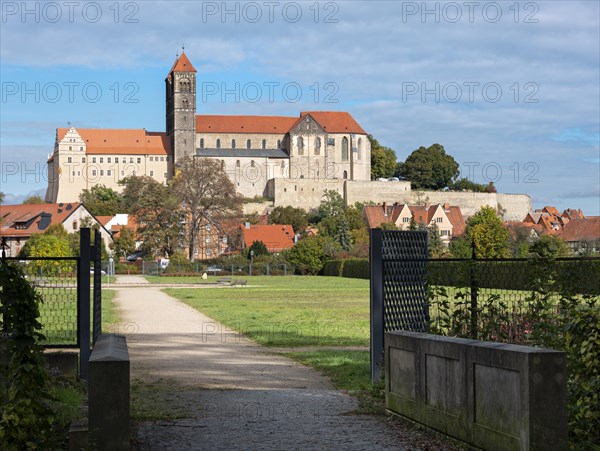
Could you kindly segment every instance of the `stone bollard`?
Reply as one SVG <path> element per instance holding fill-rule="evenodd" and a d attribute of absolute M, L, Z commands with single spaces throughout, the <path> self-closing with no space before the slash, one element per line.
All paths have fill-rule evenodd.
<path fill-rule="evenodd" d="M 125 337 L 114 334 L 108 334 L 99 337 L 89 360 L 89 376 L 88 380 L 89 396 L 89 421 L 90 445 L 96 449 L 129 450 L 130 390 L 130 361 Z"/>

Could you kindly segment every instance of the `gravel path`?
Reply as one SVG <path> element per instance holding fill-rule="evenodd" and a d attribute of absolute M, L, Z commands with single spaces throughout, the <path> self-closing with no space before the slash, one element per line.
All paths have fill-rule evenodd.
<path fill-rule="evenodd" d="M 123 322 L 116 326 L 116 331 L 127 335 L 131 361 L 132 378 L 157 389 L 152 392 L 166 412 L 177 412 L 173 420 L 138 421 L 134 429 L 134 446 L 141 450 L 277 450 L 300 449 L 304 450 L 427 449 L 415 446 L 411 433 L 385 421 L 385 417 L 349 414 L 359 406 L 356 399 L 334 388 L 327 379 L 313 370 L 278 355 L 243 338 L 202 314 L 169 296 L 135 276 L 120 276 L 112 288 L 117 290 L 116 301 Z"/>

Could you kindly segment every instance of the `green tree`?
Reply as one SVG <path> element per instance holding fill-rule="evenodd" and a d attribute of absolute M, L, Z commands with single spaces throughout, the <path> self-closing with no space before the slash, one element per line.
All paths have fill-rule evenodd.
<path fill-rule="evenodd" d="M 342 215 L 344 213 L 345 203 L 343 198 L 340 193 L 334 190 L 325 190 L 319 207 L 318 212 L 319 219 L 336 216 Z"/>
<path fill-rule="evenodd" d="M 291 224 L 295 232 L 299 234 L 303 233 L 308 225 L 308 213 L 303 209 L 290 206 L 279 206 L 274 208 L 268 218 L 269 224 Z"/>
<path fill-rule="evenodd" d="M 18 255 L 25 257 L 67 257 L 73 255 L 68 240 L 51 234 L 33 234 L 27 241 Z M 56 275 L 65 272 L 75 270 L 73 262 L 69 261 L 51 260 L 30 260 L 29 267 L 35 274 L 46 276 Z"/>
<path fill-rule="evenodd" d="M 333 239 L 339 244 L 340 248 L 344 251 L 349 251 L 351 247 L 351 243 L 350 230 L 348 222 L 345 216 L 342 216 L 339 221 Z"/>
<path fill-rule="evenodd" d="M 383 230 L 399 230 L 398 226 L 393 222 L 383 222 L 380 224 L 380 228 Z"/>
<path fill-rule="evenodd" d="M 0 192 L 0 204 L 4 203 L 5 195 L 3 192 Z"/>
<path fill-rule="evenodd" d="M 559 237 L 552 235 L 543 235 L 534 243 L 529 248 L 530 255 L 543 258 L 555 258 L 566 257 L 570 255 L 570 250 L 566 242 Z"/>
<path fill-rule="evenodd" d="M 298 241 L 298 243 L 291 249 L 287 251 L 285 256 L 290 263 L 295 266 L 300 273 L 305 274 L 317 274 L 322 268 L 326 255 L 324 248 L 324 241 L 322 237 L 316 236 L 309 236 Z"/>
<path fill-rule="evenodd" d="M 475 254 L 477 258 L 505 258 L 510 256 L 510 235 L 507 229 L 503 225 L 494 208 L 489 206 L 484 206 L 467 221 L 466 234 L 468 238 L 475 248 Z"/>
<path fill-rule="evenodd" d="M 187 242 L 190 255 L 192 259 L 197 246 L 197 239 L 200 228 L 207 224 L 213 224 L 218 227 L 225 220 L 237 219 L 238 223 L 242 215 L 242 207 L 243 199 L 236 191 L 235 187 L 219 161 L 207 158 L 185 157 L 178 162 L 176 175 L 174 179 L 173 190 L 185 213 L 187 230 Z"/>
<path fill-rule="evenodd" d="M 411 153 L 399 168 L 399 175 L 403 178 L 411 182 L 413 189 L 422 189 L 439 190 L 452 184 L 459 174 L 459 166 L 452 156 L 446 154 L 444 147 L 439 144 L 434 144 L 427 148 L 422 146 Z"/>
<path fill-rule="evenodd" d="M 109 246 L 118 260 L 119 257 L 125 257 L 135 251 L 136 247 L 135 234 L 130 228 L 123 227 L 118 235 Z"/>
<path fill-rule="evenodd" d="M 388 147 L 382 146 L 372 135 L 368 135 L 368 138 L 371 144 L 371 179 L 374 180 L 378 178 L 387 178 L 391 177 L 395 174 L 397 167 L 397 157 L 395 151 Z"/>
<path fill-rule="evenodd" d="M 22 202 L 23 205 L 30 204 L 45 204 L 45 202 L 43 198 L 39 195 L 34 195 L 29 197 Z"/>
<path fill-rule="evenodd" d="M 62 224 L 56 223 L 55 224 L 51 224 L 44 232 L 45 235 L 51 235 L 67 241 L 69 240 L 69 235 Z"/>
<path fill-rule="evenodd" d="M 448 252 L 448 248 L 447 247 L 442 240 L 440 235 L 439 228 L 435 222 L 427 228 L 428 234 L 428 249 L 429 257 L 434 258 L 442 258 L 446 256 Z"/>
<path fill-rule="evenodd" d="M 268 255 L 269 253 L 268 249 L 265 244 L 261 241 L 260 240 L 258 241 L 254 241 L 248 249 L 247 252 L 248 259 L 251 259 L 252 255 L 255 258 L 259 257 L 262 255 Z"/>
<path fill-rule="evenodd" d="M 96 185 L 91 188 L 82 190 L 79 197 L 80 202 L 95 216 L 113 216 L 119 213 L 122 199 L 121 195 L 111 188 L 101 185 Z"/>
<path fill-rule="evenodd" d="M 470 259 L 472 256 L 472 252 L 471 241 L 465 236 L 462 236 L 451 239 L 449 246 L 449 251 L 452 258 L 463 259 Z"/>

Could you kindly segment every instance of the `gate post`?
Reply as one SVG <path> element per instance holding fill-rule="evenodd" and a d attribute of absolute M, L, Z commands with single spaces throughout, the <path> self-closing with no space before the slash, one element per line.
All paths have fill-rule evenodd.
<path fill-rule="evenodd" d="M 88 377 L 88 362 L 90 355 L 90 258 L 91 254 L 90 239 L 90 228 L 80 228 L 80 255 L 78 269 L 78 281 L 77 285 L 78 295 L 78 338 L 80 357 L 80 377 L 86 381 Z"/>
<path fill-rule="evenodd" d="M 99 231 L 95 229 L 94 240 L 94 244 L 92 253 L 92 257 L 94 264 L 93 289 L 93 343 L 95 344 L 101 333 L 101 254 L 101 235 Z"/>
<path fill-rule="evenodd" d="M 384 333 L 383 288 L 383 270 L 382 247 L 382 229 L 370 229 L 370 309 L 370 350 L 371 372 L 371 380 L 373 384 L 379 380 L 383 363 Z"/>

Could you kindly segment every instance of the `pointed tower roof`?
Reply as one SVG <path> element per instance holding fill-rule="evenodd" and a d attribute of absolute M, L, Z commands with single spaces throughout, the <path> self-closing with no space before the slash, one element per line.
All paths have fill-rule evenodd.
<path fill-rule="evenodd" d="M 197 72 L 196 70 L 186 55 L 183 50 L 182 53 L 177 59 L 169 72 L 169 74 L 173 72 Z"/>

